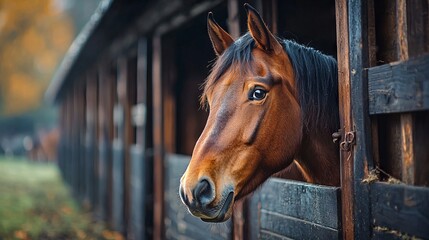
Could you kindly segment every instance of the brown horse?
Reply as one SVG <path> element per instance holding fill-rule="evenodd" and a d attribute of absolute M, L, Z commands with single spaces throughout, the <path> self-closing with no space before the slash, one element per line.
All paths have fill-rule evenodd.
<path fill-rule="evenodd" d="M 273 36 L 256 10 L 246 4 L 248 32 L 235 41 L 215 22 L 210 12 L 208 16 L 208 32 L 218 58 L 205 84 L 202 101 L 208 105 L 210 111 L 206 125 L 195 147 L 188 168 L 181 179 L 180 194 L 182 200 L 192 214 L 204 221 L 221 222 L 231 217 L 234 201 L 238 201 L 253 191 L 269 177 L 276 173 L 287 178 L 302 178 L 306 181 L 318 184 L 339 185 L 339 160 L 338 145 L 331 142 L 331 133 L 338 129 L 338 112 L 337 67 L 335 59 L 312 49 L 287 40 L 281 40 Z"/>

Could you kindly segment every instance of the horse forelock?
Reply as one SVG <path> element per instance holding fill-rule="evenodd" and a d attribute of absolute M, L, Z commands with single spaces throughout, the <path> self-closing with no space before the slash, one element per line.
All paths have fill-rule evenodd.
<path fill-rule="evenodd" d="M 206 80 L 202 85 L 203 93 L 200 99 L 201 106 L 206 106 L 207 94 L 212 91 L 214 86 L 223 75 L 234 65 L 239 65 L 241 72 L 247 71 L 250 67 L 250 65 L 253 60 L 252 54 L 252 50 L 255 46 L 255 42 L 248 32 L 241 37 L 234 42 L 230 47 L 225 50 L 223 54 L 219 56 L 214 63 L 210 73 Z"/>

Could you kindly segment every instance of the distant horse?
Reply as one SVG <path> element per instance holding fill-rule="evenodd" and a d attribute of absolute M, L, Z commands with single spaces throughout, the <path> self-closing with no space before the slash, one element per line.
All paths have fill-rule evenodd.
<path fill-rule="evenodd" d="M 256 10 L 246 3 L 248 33 L 235 40 L 215 22 L 211 12 L 208 16 L 208 32 L 218 58 L 205 84 L 202 102 L 208 105 L 209 113 L 206 125 L 194 149 L 190 163 L 181 180 L 180 197 L 193 215 L 209 222 L 222 222 L 230 218 L 234 202 L 241 199 L 253 191 L 269 177 L 276 173 L 286 178 L 302 178 L 308 182 L 335 186 L 339 186 L 339 154 L 338 145 L 333 143 L 331 134 L 339 128 L 337 66 L 335 59 L 311 48 L 303 46 L 291 41 L 278 39 L 271 33 Z"/>
<path fill-rule="evenodd" d="M 50 130 L 41 131 L 33 138 L 31 146 L 28 150 L 28 156 L 31 160 L 36 161 L 55 161 L 57 157 L 57 148 L 60 136 L 59 128 L 55 128 Z"/>

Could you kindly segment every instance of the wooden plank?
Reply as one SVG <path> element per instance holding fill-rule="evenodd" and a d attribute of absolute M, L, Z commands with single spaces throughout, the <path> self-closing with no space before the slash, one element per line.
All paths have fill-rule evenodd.
<path fill-rule="evenodd" d="M 146 115 L 148 68 L 148 57 L 147 40 L 143 37 L 138 44 L 136 86 L 136 92 L 135 101 L 137 104 L 132 107 L 132 123 L 135 128 L 135 144 L 130 146 L 130 161 L 131 174 L 130 181 L 131 187 L 130 209 L 132 209 L 130 216 L 129 233 L 128 238 L 133 239 L 145 239 L 147 230 L 146 220 L 148 195 L 147 189 L 146 188 L 147 184 L 145 180 L 149 179 L 147 175 L 153 171 L 148 171 L 148 165 L 145 157 L 146 147 L 146 139 L 145 132 L 147 113 Z"/>
<path fill-rule="evenodd" d="M 94 207 L 93 203 L 94 185 L 94 160 L 95 154 L 96 152 L 94 150 L 95 146 L 91 140 L 90 142 L 86 142 L 83 147 L 83 151 L 85 152 L 84 165 L 81 167 L 84 167 L 80 170 L 83 171 L 85 175 L 85 181 L 84 185 L 85 185 L 84 201 L 85 207 L 92 209 Z"/>
<path fill-rule="evenodd" d="M 136 87 L 137 91 L 136 98 L 136 103 L 141 104 L 142 108 L 141 115 L 142 113 L 142 122 L 141 126 L 137 126 L 136 135 L 136 143 L 142 145 L 140 146 L 145 147 L 146 142 L 145 135 L 145 128 L 147 120 L 148 90 L 148 80 L 150 72 L 150 58 L 149 41 L 146 37 L 139 40 L 138 47 L 137 66 Z"/>
<path fill-rule="evenodd" d="M 421 238 L 427 238 L 429 235 L 429 190 L 428 188 L 403 185 L 395 185 L 384 183 L 375 183 L 370 186 L 371 202 L 371 207 L 373 210 L 372 220 L 376 229 L 387 229 L 386 231 L 390 232 L 395 231 L 399 232 L 403 235 L 413 236 Z"/>
<path fill-rule="evenodd" d="M 106 92 L 102 95 L 105 96 L 106 108 L 106 115 L 105 122 L 106 120 L 105 134 L 107 145 L 108 156 L 107 161 L 107 189 L 113 189 L 113 153 L 112 149 L 113 141 L 115 137 L 114 114 L 114 107 L 116 96 L 116 65 L 107 62 L 106 67 L 105 90 Z M 108 190 L 107 195 L 107 212 L 106 216 L 108 220 L 108 226 L 113 229 L 113 211 L 112 213 L 113 205 L 113 192 Z"/>
<path fill-rule="evenodd" d="M 163 132 L 164 136 L 163 140 L 164 147 L 166 152 L 173 153 L 177 152 L 176 145 L 177 147 L 176 140 L 177 136 L 176 123 L 177 125 L 176 118 L 177 115 L 176 110 L 177 106 L 176 105 L 177 100 L 176 93 L 176 85 L 178 78 L 178 73 L 176 57 L 177 57 L 176 46 L 175 48 L 176 39 L 175 35 L 170 35 L 167 37 L 162 37 L 162 58 L 161 62 L 162 76 L 162 94 L 163 100 L 162 104 L 163 116 Z"/>
<path fill-rule="evenodd" d="M 340 200 L 339 199 L 339 188 L 309 184 L 307 183 L 281 179 L 275 178 L 270 178 L 263 186 L 260 191 L 261 207 L 262 211 L 267 211 L 274 214 L 284 215 L 307 222 L 308 222 L 334 229 L 340 228 L 339 209 Z"/>
<path fill-rule="evenodd" d="M 131 108 L 136 102 L 136 86 L 137 64 L 137 58 L 134 56 L 123 56 L 118 59 L 118 84 L 117 88 L 119 104 L 123 111 L 122 116 L 123 116 L 122 135 L 119 135 L 119 138 L 122 142 L 124 150 L 123 173 L 124 180 L 123 184 L 124 192 L 124 233 L 128 233 L 129 224 L 128 224 L 131 215 L 130 200 L 131 196 L 130 181 L 131 172 L 130 163 L 130 152 L 129 148 L 135 141 L 135 131 L 132 124 L 131 113 Z"/>
<path fill-rule="evenodd" d="M 400 60 L 400 58 L 405 56 L 403 49 L 407 46 L 405 44 L 404 34 L 406 31 L 404 23 L 404 11 L 400 11 L 399 6 L 404 5 L 404 1 L 399 0 L 395 1 L 381 0 L 383 1 L 375 1 L 376 38 L 378 47 L 377 54 L 377 62 L 383 64 Z M 402 138 L 403 140 L 401 121 L 402 116 L 398 114 L 392 114 L 388 116 L 377 116 L 379 141 L 379 167 L 392 176 L 398 179 L 402 179 L 402 164 L 403 154 L 402 149 L 403 145 Z M 400 14 L 402 18 L 398 18 Z"/>
<path fill-rule="evenodd" d="M 405 122 L 405 127 L 402 128 L 404 133 L 408 132 L 405 130 L 411 130 L 411 134 L 403 138 L 408 145 L 407 146 L 412 154 L 404 162 L 402 172 L 406 183 L 417 185 L 429 186 L 429 166 L 427 163 L 429 159 L 429 148 L 421 147 L 421 145 L 426 143 L 426 137 L 429 132 L 429 127 L 427 123 L 429 119 L 429 111 L 423 111 L 425 112 L 414 113 L 408 117 Z M 417 1 L 413 0 L 407 0 L 406 5 L 408 53 L 409 57 L 414 57 L 429 53 L 429 2 L 424 0 Z M 426 94 L 428 94 L 429 84 L 426 84 Z"/>
<path fill-rule="evenodd" d="M 414 171 L 415 169 L 414 177 L 415 175 L 414 181 L 415 185 L 422 186 L 429 186 L 429 148 L 425 146 L 427 146 L 427 137 L 429 134 L 429 111 L 419 112 L 414 114 L 414 154 L 416 161 L 414 165 Z"/>
<path fill-rule="evenodd" d="M 172 32 L 178 28 L 184 25 L 188 22 L 194 19 L 202 14 L 205 14 L 211 9 L 222 3 L 222 0 L 201 1 L 190 4 L 183 4 L 183 2 L 169 0 L 171 1 L 159 1 L 155 4 L 154 4 L 152 9 L 149 9 L 139 16 L 140 18 L 137 23 L 139 30 L 146 33 L 154 29 L 155 27 L 155 35 L 163 35 L 169 32 Z M 164 20 L 159 19 L 164 17 Z M 128 34 L 132 34 L 130 31 Z M 130 36 L 130 39 L 134 36 Z"/>
<path fill-rule="evenodd" d="M 190 160 L 189 156 L 173 154 L 168 154 L 165 158 L 166 162 L 165 166 L 165 198 L 164 203 L 166 207 L 164 220 L 165 224 L 166 239 L 183 239 L 188 238 L 199 239 L 203 239 L 210 236 L 210 239 L 230 239 L 232 236 L 232 221 L 230 220 L 220 226 L 214 228 L 213 224 L 203 222 L 200 219 L 189 214 L 185 206 L 181 201 L 178 194 L 178 191 L 180 183 L 180 179 L 186 168 Z"/>
<path fill-rule="evenodd" d="M 112 215 L 113 229 L 121 233 L 125 232 L 124 225 L 124 147 L 122 141 L 116 139 L 113 141 L 112 152 L 112 188 L 111 190 L 113 194 L 112 203 Z"/>
<path fill-rule="evenodd" d="M 103 63 L 98 69 L 98 84 L 97 93 L 98 99 L 98 123 L 97 127 L 98 135 L 97 141 L 98 149 L 98 165 L 97 174 L 98 180 L 97 199 L 98 201 L 96 210 L 97 214 L 97 218 L 100 220 L 107 220 L 107 200 L 108 198 L 107 191 L 108 181 L 107 183 L 108 171 L 108 160 L 109 156 L 108 151 L 108 146 L 109 142 L 107 129 L 108 115 L 107 116 L 108 101 L 107 99 L 109 95 L 107 89 L 109 84 L 108 71 Z"/>
<path fill-rule="evenodd" d="M 85 148 L 85 164 L 84 168 L 86 181 L 85 183 L 86 189 L 85 196 L 88 206 L 94 207 L 95 199 L 95 186 L 96 188 L 95 169 L 96 156 L 95 145 L 96 138 L 97 104 L 97 75 L 95 71 L 91 70 L 87 73 L 85 78 L 86 90 L 85 88 L 86 100 L 86 123 L 84 144 Z"/>
<path fill-rule="evenodd" d="M 375 103 L 381 105 L 370 110 L 373 114 L 386 113 L 401 113 L 379 118 L 383 121 L 380 125 L 380 167 L 394 177 L 408 184 L 429 184 L 429 179 L 416 172 L 422 169 L 424 173 L 429 173 L 429 168 L 419 163 L 429 155 L 429 150 L 423 150 L 415 140 L 424 138 L 420 135 L 426 135 L 429 129 L 422 124 L 413 111 L 428 110 L 428 95 L 427 73 L 426 68 L 416 69 L 412 66 L 404 66 L 395 62 L 391 63 L 393 74 L 404 75 L 398 80 L 385 81 L 386 87 L 377 89 Z M 378 28 L 383 29 L 394 29 L 388 35 L 379 34 L 378 39 L 380 47 L 379 51 L 384 62 L 391 62 L 413 58 L 412 60 L 423 59 L 423 54 L 427 55 L 429 42 L 427 20 L 428 3 L 424 1 L 416 1 L 399 0 L 395 1 L 385 1 L 378 2 L 379 12 L 384 13 L 387 5 L 391 16 L 382 18 Z M 382 76 L 386 74 L 386 79 L 391 78 L 388 73 L 378 73 Z M 424 114 L 418 113 L 421 118 L 425 119 Z M 427 61 L 423 60 L 422 64 L 427 65 Z"/>
<path fill-rule="evenodd" d="M 425 110 L 429 110 L 429 55 L 425 55 L 420 57 L 415 58 L 405 61 L 395 62 L 375 67 L 369 68 L 368 73 L 369 106 L 370 114 L 380 114 L 400 112 L 405 112 Z"/>
<path fill-rule="evenodd" d="M 262 231 L 261 233 L 260 228 L 261 222 L 260 224 L 261 208 L 260 193 L 260 189 L 256 189 L 252 194 L 251 197 L 249 197 L 247 205 L 247 214 L 246 223 L 248 228 L 247 231 L 248 236 L 247 237 L 252 240 L 261 239 L 261 237 Z"/>
<path fill-rule="evenodd" d="M 392 240 L 404 240 L 404 237 L 405 236 L 401 236 L 399 232 L 395 231 L 392 232 L 385 228 L 381 228 L 379 227 L 374 229 L 373 230 L 373 234 L 371 239 L 374 240 L 387 240 L 385 239 Z M 405 238 L 406 239 L 408 238 Z"/>
<path fill-rule="evenodd" d="M 407 24 L 408 46 L 409 56 L 413 57 L 421 55 L 429 52 L 429 24 L 428 19 L 429 5 L 428 1 L 422 0 L 407 0 L 406 4 L 407 4 L 406 12 L 407 20 Z"/>
<path fill-rule="evenodd" d="M 291 238 L 285 237 L 269 231 L 265 230 L 261 230 L 260 236 L 261 237 L 257 239 L 266 240 L 291 240 Z"/>
<path fill-rule="evenodd" d="M 164 164 L 163 160 L 164 148 L 163 143 L 164 139 L 163 124 L 163 101 L 161 60 L 161 36 L 154 36 L 153 41 L 153 53 L 152 64 L 153 68 L 152 72 L 153 90 L 153 138 L 154 160 L 154 204 L 153 215 L 154 227 L 153 238 L 156 240 L 164 239 L 164 228 L 163 224 L 164 214 Z"/>
<path fill-rule="evenodd" d="M 146 228 L 145 226 L 146 202 L 144 197 L 146 192 L 144 178 L 144 174 L 146 171 L 143 148 L 138 145 L 133 145 L 130 149 L 130 154 L 131 160 L 130 164 L 131 170 L 130 185 L 131 194 L 130 203 L 130 207 L 132 210 L 130 214 L 129 231 L 128 237 L 131 239 L 143 239 Z"/>
<path fill-rule="evenodd" d="M 100 141 L 98 144 L 98 164 L 99 162 L 98 171 L 98 188 L 97 192 L 98 194 L 97 215 L 98 219 L 103 220 L 107 220 L 107 216 L 108 206 L 107 204 L 108 194 L 107 188 L 108 184 L 107 180 L 108 160 L 109 156 L 108 149 L 108 143 L 105 141 Z"/>
<path fill-rule="evenodd" d="M 338 71 L 339 99 L 339 104 L 340 128 L 343 133 L 352 131 L 353 127 L 351 111 L 351 100 L 350 77 L 350 69 L 349 32 L 348 0 L 335 0 L 336 15 L 337 49 Z M 354 155 L 350 152 L 340 151 L 341 183 L 341 207 L 343 214 L 342 213 L 343 237 L 345 239 L 353 239 L 355 229 L 354 214 L 354 196 L 353 169 Z"/>
<path fill-rule="evenodd" d="M 303 220 L 280 214 L 262 209 L 261 214 L 261 229 L 270 231 L 282 236 L 292 239 L 341 239 L 341 232 L 336 229 L 331 228 Z"/>
<path fill-rule="evenodd" d="M 266 1 L 262 1 L 262 16 L 266 24 L 269 28 L 272 33 L 276 35 L 277 35 L 278 31 L 277 21 L 278 17 L 278 0 L 272 0 Z"/>
<path fill-rule="evenodd" d="M 228 0 L 227 2 L 228 16 L 228 32 L 231 36 L 234 39 L 238 39 L 236 38 L 240 37 L 241 31 L 240 15 L 241 6 L 239 6 L 239 0 Z"/>
<path fill-rule="evenodd" d="M 345 194 L 346 199 L 343 200 L 343 207 L 347 206 L 347 201 L 351 201 L 352 212 L 348 211 L 348 217 L 344 218 L 348 222 L 342 222 L 348 232 L 343 235 L 345 239 L 369 239 L 371 226 L 369 205 L 367 204 L 369 200 L 369 187 L 361 182 L 368 176 L 369 169 L 373 169 L 374 165 L 373 161 L 371 139 L 371 128 L 370 119 L 368 113 L 368 102 L 364 100 L 368 98 L 368 92 L 367 79 L 363 69 L 369 67 L 370 59 L 369 53 L 368 18 L 369 2 L 359 0 L 347 2 L 348 13 L 349 53 L 348 51 L 349 61 L 348 76 L 342 76 L 339 80 L 340 86 L 343 84 L 350 86 L 350 100 L 351 102 L 349 112 L 352 118 L 350 122 L 345 122 L 345 131 L 353 131 L 355 134 L 355 144 L 350 150 L 351 155 L 343 154 L 341 160 L 344 165 L 343 173 L 350 173 L 342 179 L 347 186 L 349 192 Z M 353 227 L 353 231 L 349 230 Z"/>
<path fill-rule="evenodd" d="M 74 167 L 74 171 L 73 176 L 75 189 L 78 197 L 81 202 L 84 200 L 85 194 L 85 183 L 86 179 L 85 170 L 85 160 L 84 142 L 85 136 L 85 110 L 86 106 L 85 83 L 82 78 L 78 80 L 75 86 L 75 99 L 74 110 L 76 127 L 75 144 L 75 148 L 76 156 L 73 157 L 75 162 Z"/>

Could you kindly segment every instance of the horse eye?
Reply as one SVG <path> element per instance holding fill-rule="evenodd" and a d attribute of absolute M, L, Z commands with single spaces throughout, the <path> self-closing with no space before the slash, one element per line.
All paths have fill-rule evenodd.
<path fill-rule="evenodd" d="M 261 89 L 254 89 L 250 92 L 249 96 L 249 100 L 261 100 L 265 98 L 267 92 L 265 90 Z"/>

